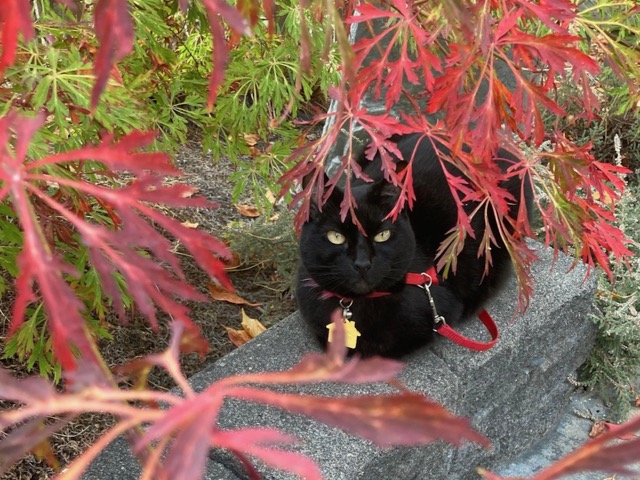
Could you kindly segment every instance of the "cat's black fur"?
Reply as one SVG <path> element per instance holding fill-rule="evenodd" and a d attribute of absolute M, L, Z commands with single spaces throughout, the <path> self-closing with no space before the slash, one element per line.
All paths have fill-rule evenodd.
<path fill-rule="evenodd" d="M 361 334 L 355 350 L 364 356 L 377 355 L 395 357 L 403 355 L 429 342 L 433 336 L 433 314 L 424 291 L 414 286 L 403 284 L 406 272 L 423 272 L 434 263 L 436 250 L 446 235 L 457 223 L 457 211 L 440 163 L 430 141 L 425 139 L 421 141 L 416 152 L 413 167 L 414 189 L 416 200 L 412 210 L 405 209 L 394 222 L 385 219 L 397 200 L 397 188 L 385 182 L 381 177 L 379 157 L 370 162 L 364 159 L 360 162 L 368 176 L 375 180 L 371 184 L 357 179 L 353 183 L 353 194 L 358 205 L 357 216 L 367 234 L 366 236 L 348 219 L 341 223 L 339 211 L 343 195 L 337 188 L 322 208 L 312 207 L 309 221 L 302 226 L 300 242 L 300 260 L 296 296 L 301 313 L 321 342 L 325 343 L 332 312 L 339 308 L 340 297 L 353 298 L 352 318 Z M 477 239 L 468 238 L 458 259 L 456 272 L 431 289 L 438 313 L 451 325 L 474 314 L 498 288 L 511 271 L 510 257 L 504 247 L 492 246 L 492 266 L 488 275 L 483 275 L 485 259 L 476 255 L 484 227 L 483 215 L 476 215 L 472 223 Z M 397 144 L 405 159 L 409 159 L 420 137 L 415 135 L 397 137 Z M 516 200 L 520 199 L 521 179 L 513 178 L 504 184 Z M 497 163 L 505 170 L 516 159 L 504 150 L 499 150 Z M 332 244 L 327 237 L 329 231 L 337 231 L 346 237 L 346 242 L 341 245 Z M 385 228 L 391 231 L 390 239 L 375 243 L 374 236 Z M 391 295 L 375 298 L 363 298 L 373 291 L 391 292 Z M 339 297 L 322 298 L 323 290 L 335 293 Z M 510 213 L 515 217 L 519 206 L 515 202 Z M 464 207 L 469 212 L 475 207 L 471 202 Z M 453 173 L 461 175 L 457 169 L 450 167 Z M 525 192 L 525 197 L 530 199 L 530 192 Z"/>

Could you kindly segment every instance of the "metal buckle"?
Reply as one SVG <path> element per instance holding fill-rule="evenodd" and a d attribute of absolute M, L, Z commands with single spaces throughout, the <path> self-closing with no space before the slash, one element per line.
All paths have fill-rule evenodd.
<path fill-rule="evenodd" d="M 425 272 L 421 272 L 421 276 L 426 277 L 427 280 L 428 278 L 428 285 L 426 281 L 425 282 L 422 286 L 422 288 L 428 287 L 432 286 L 433 280 L 431 276 L 427 273 Z"/>

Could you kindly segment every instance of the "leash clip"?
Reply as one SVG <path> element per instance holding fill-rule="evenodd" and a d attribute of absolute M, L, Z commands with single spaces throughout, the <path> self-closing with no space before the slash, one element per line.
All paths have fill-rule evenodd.
<path fill-rule="evenodd" d="M 433 279 L 428 273 L 424 272 L 420 274 L 425 278 L 425 282 L 420 285 L 416 285 L 420 288 L 424 290 L 427 297 L 431 306 L 434 318 L 434 326 L 433 331 L 436 332 L 443 326 L 447 325 L 446 319 L 442 316 L 438 314 L 434 300 L 430 291 L 430 288 L 433 284 Z"/>

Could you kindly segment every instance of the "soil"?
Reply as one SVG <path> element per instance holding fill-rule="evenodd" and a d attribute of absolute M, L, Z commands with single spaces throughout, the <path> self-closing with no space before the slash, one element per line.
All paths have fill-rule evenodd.
<path fill-rule="evenodd" d="M 183 371 L 187 377 L 202 369 L 205 363 L 213 361 L 236 348 L 229 340 L 225 326 L 240 329 L 241 307 L 250 316 L 258 319 L 267 327 L 295 311 L 295 302 L 289 287 L 292 279 L 284 278 L 272 262 L 254 262 L 244 259 L 239 251 L 241 263 L 228 272 L 237 294 L 256 306 L 239 305 L 213 300 L 209 302 L 189 302 L 191 317 L 200 327 L 204 337 L 210 342 L 210 351 L 203 361 L 194 354 L 183 358 Z M 255 221 L 242 216 L 232 203 L 229 177 L 234 167 L 228 159 L 215 160 L 209 155 L 203 153 L 200 145 L 194 138 L 175 155 L 176 166 L 186 174 L 180 181 L 197 187 L 199 195 L 219 204 L 219 208 L 181 210 L 166 212 L 182 221 L 189 222 L 218 237 L 229 230 L 230 222 L 250 223 Z M 132 313 L 132 318 L 125 326 L 115 319 L 110 322 L 113 339 L 100 341 L 100 349 L 109 367 L 119 365 L 132 359 L 163 350 L 168 343 L 169 335 L 165 320 L 158 331 L 154 331 L 145 320 Z M 99 437 L 101 433 L 113 424 L 113 419 L 103 415 L 87 414 L 76 419 L 51 439 L 52 449 L 63 467 Z M 56 473 L 46 462 L 29 455 L 3 476 L 2 480 L 30 480 L 52 478 Z M 177 244 L 175 249 L 183 260 L 183 269 L 190 283 L 207 295 L 210 279 Z M 169 389 L 174 386 L 168 375 L 154 370 L 149 379 L 150 386 L 159 389 Z M 14 361 L 0 361 L 0 365 L 20 375 L 25 368 Z M 0 306 L 1 312 L 10 312 L 10 299 L 5 298 Z M 249 199 L 241 199 L 241 203 L 250 203 Z M 278 207 L 284 213 L 284 206 Z"/>

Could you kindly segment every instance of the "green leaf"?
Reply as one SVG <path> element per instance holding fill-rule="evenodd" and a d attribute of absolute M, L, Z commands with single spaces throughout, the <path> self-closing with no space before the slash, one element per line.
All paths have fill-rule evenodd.
<path fill-rule="evenodd" d="M 33 106 L 36 110 L 41 108 L 46 103 L 48 99 L 51 82 L 51 78 L 45 75 L 38 84 L 34 92 L 32 100 Z"/>

